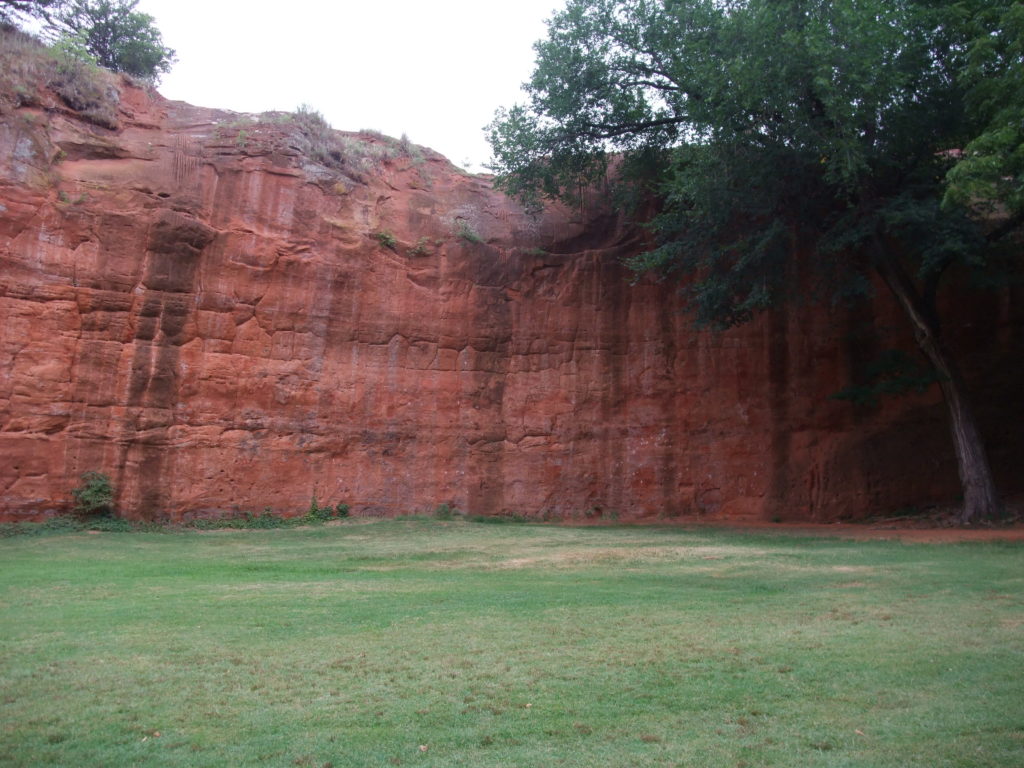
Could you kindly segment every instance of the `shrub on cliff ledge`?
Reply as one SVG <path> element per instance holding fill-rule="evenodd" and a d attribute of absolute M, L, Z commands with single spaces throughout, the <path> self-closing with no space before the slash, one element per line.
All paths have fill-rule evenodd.
<path fill-rule="evenodd" d="M 381 246 L 393 251 L 397 250 L 397 239 L 389 230 L 385 230 L 374 233 L 373 237 L 379 242 Z"/>
<path fill-rule="evenodd" d="M 470 223 L 464 219 L 458 218 L 455 223 L 454 230 L 455 235 L 466 242 L 475 244 L 484 243 L 483 239 Z"/>
<path fill-rule="evenodd" d="M 17 108 L 22 106 L 47 104 L 47 98 L 41 94 L 44 87 L 49 87 L 72 109 L 89 122 L 109 128 L 118 128 L 117 110 L 119 95 L 111 75 L 96 65 L 95 61 L 79 37 L 64 37 L 48 47 L 35 37 L 17 30 L 0 26 L 0 113 L 4 112 L 7 106 Z"/>
<path fill-rule="evenodd" d="M 89 51 L 81 34 L 64 36 L 51 47 L 50 54 L 56 61 L 56 71 L 49 84 L 67 105 L 78 112 L 89 121 L 114 130 L 118 127 L 117 110 L 119 95 L 116 88 L 109 82 L 110 75 L 100 68 L 96 60 Z"/>
<path fill-rule="evenodd" d="M 36 99 L 35 91 L 38 82 L 47 78 L 42 72 L 44 63 L 48 63 L 42 45 L 36 38 L 12 28 L 5 27 L 0 22 L 0 113 L 5 112 L 4 108 L 8 103 L 15 108 L 34 103 Z"/>
<path fill-rule="evenodd" d="M 425 161 L 422 148 L 414 144 L 405 136 L 401 139 L 394 139 L 374 130 L 362 129 L 357 135 L 345 134 L 333 129 L 320 112 L 303 103 L 293 114 L 281 116 L 266 116 L 261 120 L 282 123 L 293 122 L 309 145 L 300 148 L 305 154 L 319 164 L 344 174 L 359 182 L 365 182 L 364 175 L 379 170 L 383 164 L 399 157 L 409 157 L 415 165 L 422 165 Z M 337 192 L 345 195 L 348 188 L 343 188 Z"/>

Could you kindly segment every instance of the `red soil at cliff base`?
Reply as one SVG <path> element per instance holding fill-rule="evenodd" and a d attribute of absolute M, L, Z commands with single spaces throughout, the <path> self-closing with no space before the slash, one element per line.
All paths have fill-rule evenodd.
<path fill-rule="evenodd" d="M 791 535 L 845 538 L 859 540 L 881 540 L 888 539 L 919 543 L 953 543 L 977 541 L 1024 541 L 1024 521 L 1017 517 L 1011 522 L 997 525 L 964 527 L 931 523 L 928 519 L 917 522 L 910 522 L 904 519 L 875 521 L 859 523 L 794 523 L 709 521 L 696 519 L 680 520 L 679 525 L 698 527 L 721 528 L 753 532 L 772 531 Z"/>

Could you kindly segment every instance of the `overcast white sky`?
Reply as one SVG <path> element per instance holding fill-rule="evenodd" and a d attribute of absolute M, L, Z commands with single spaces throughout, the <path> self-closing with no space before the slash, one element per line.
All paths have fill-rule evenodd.
<path fill-rule="evenodd" d="M 167 97 L 198 105 L 247 112 L 292 110 L 304 103 L 320 111 L 335 128 L 345 130 L 375 129 L 399 138 L 405 132 L 413 142 L 438 150 L 455 163 L 479 172 L 491 155 L 481 127 L 491 121 L 496 108 L 524 100 L 519 87 L 533 72 L 533 42 L 545 36 L 545 20 L 564 5 L 564 0 L 431 0 L 288 0 L 284 3 L 255 0 L 141 0 L 137 10 L 153 15 L 167 45 L 177 50 L 178 62 L 158 88 Z"/>

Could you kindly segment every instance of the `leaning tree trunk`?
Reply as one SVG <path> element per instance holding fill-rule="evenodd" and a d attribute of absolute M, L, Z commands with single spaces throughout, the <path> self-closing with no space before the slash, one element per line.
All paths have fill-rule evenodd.
<path fill-rule="evenodd" d="M 977 422 L 968 398 L 964 381 L 954 360 L 941 340 L 936 316 L 926 305 L 909 276 L 897 261 L 884 252 L 884 248 L 879 244 L 874 262 L 876 269 L 897 300 L 911 322 L 918 345 L 937 373 L 941 389 L 949 412 L 951 429 L 963 492 L 963 505 L 960 518 L 961 524 L 967 524 L 983 519 L 997 519 L 1001 513 L 1001 505 Z"/>

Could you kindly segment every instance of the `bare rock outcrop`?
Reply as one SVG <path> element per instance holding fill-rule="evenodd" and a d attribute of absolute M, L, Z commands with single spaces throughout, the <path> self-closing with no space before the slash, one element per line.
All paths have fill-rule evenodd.
<path fill-rule="evenodd" d="M 80 472 L 104 470 L 117 488 L 119 509 L 133 518 L 182 517 L 242 510 L 302 511 L 314 495 L 322 502 L 345 501 L 363 515 L 425 512 L 446 501 L 469 513 L 652 518 L 694 514 L 738 518 L 831 519 L 956 498 L 957 480 L 937 391 L 868 409 L 829 399 L 873 349 L 886 348 L 901 320 L 887 304 L 868 314 L 800 305 L 722 334 L 694 330 L 671 283 L 631 282 L 620 261 L 641 248 L 644 234 L 614 217 L 596 194 L 579 210 L 556 207 L 534 217 L 491 187 L 488 178 L 466 175 L 429 150 L 375 135 L 339 134 L 327 148 L 293 116 L 242 116 L 169 101 L 121 81 L 116 128 L 87 123 L 58 102 L 27 104 L 0 114 L 0 517 L 23 520 L 66 508 Z M 1000 352 L 1020 345 L 1020 307 L 1008 297 L 976 312 L 957 338 L 973 357 L 981 394 L 1012 399 L 1021 368 L 1001 368 Z M 989 414 L 995 457 L 1005 483 L 1019 464 L 1020 444 L 1005 424 L 1005 401 Z M 998 368 L 1002 383 L 982 380 Z"/>

